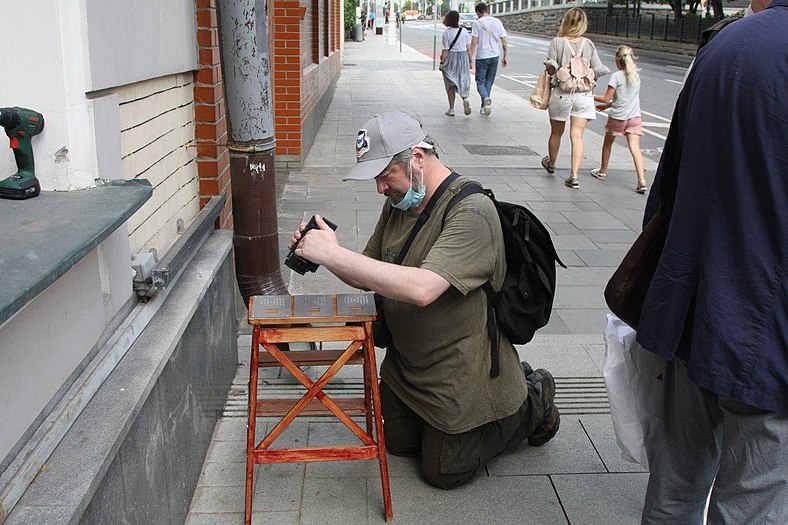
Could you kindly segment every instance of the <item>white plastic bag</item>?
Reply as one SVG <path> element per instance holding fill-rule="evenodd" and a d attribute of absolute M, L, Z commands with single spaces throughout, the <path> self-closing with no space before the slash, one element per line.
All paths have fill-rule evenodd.
<path fill-rule="evenodd" d="M 624 459 L 638 463 L 648 469 L 648 445 L 651 441 L 656 425 L 660 424 L 660 410 L 662 395 L 662 375 L 665 369 L 665 360 L 653 353 L 643 349 L 635 340 L 636 332 L 616 316 L 607 314 L 606 347 L 603 366 L 603 373 L 609 399 L 616 437 Z"/>

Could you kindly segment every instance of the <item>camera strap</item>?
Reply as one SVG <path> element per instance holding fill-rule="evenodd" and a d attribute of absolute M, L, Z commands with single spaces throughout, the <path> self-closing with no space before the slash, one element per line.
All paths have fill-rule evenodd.
<path fill-rule="evenodd" d="M 403 247 L 400 251 L 393 264 L 401 264 L 404 258 L 418 233 L 423 226 L 429 219 L 436 204 L 445 191 L 460 175 L 453 171 L 438 187 L 425 208 L 418 217 L 417 221 Z"/>

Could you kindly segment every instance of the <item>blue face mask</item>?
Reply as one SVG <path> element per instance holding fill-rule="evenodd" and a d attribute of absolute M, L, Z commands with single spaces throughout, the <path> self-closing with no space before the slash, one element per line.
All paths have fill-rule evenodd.
<path fill-rule="evenodd" d="M 411 172 L 411 186 L 408 190 L 403 198 L 399 202 L 395 203 L 391 202 L 393 207 L 400 210 L 405 211 L 411 208 L 419 207 L 423 201 L 426 195 L 426 187 L 423 183 L 423 179 L 419 190 L 415 192 L 412 188 L 412 169 L 409 164 L 409 169 Z"/>

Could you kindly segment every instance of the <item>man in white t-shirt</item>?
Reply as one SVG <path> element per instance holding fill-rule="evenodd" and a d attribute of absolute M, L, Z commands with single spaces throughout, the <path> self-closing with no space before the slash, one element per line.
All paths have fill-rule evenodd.
<path fill-rule="evenodd" d="M 488 7 L 486 3 L 480 2 L 474 7 L 478 18 L 473 24 L 471 34 L 472 38 L 470 49 L 470 55 L 475 57 L 475 76 L 477 89 L 481 98 L 481 114 L 489 116 L 491 112 L 491 92 L 497 71 L 500 56 L 502 66 L 506 67 L 508 63 L 507 55 L 508 49 L 507 34 L 500 20 L 488 15 Z"/>

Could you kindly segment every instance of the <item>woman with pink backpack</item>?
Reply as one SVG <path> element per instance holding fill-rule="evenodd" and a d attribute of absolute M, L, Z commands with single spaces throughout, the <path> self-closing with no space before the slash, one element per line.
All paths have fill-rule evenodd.
<path fill-rule="evenodd" d="M 581 161 L 583 157 L 583 135 L 588 121 L 596 118 L 593 94 L 596 79 L 611 72 L 601 61 L 594 45 L 590 40 L 583 37 L 588 25 L 587 16 L 581 8 L 571 8 L 564 16 L 557 37 L 552 40 L 544 63 L 546 72 L 550 75 L 552 88 L 548 108 L 551 130 L 548 142 L 548 155 L 543 158 L 541 164 L 548 173 L 553 174 L 557 157 L 567 120 L 570 122 L 571 155 L 571 168 L 570 175 L 565 181 L 566 185 L 573 188 L 579 188 L 578 174 Z"/>

